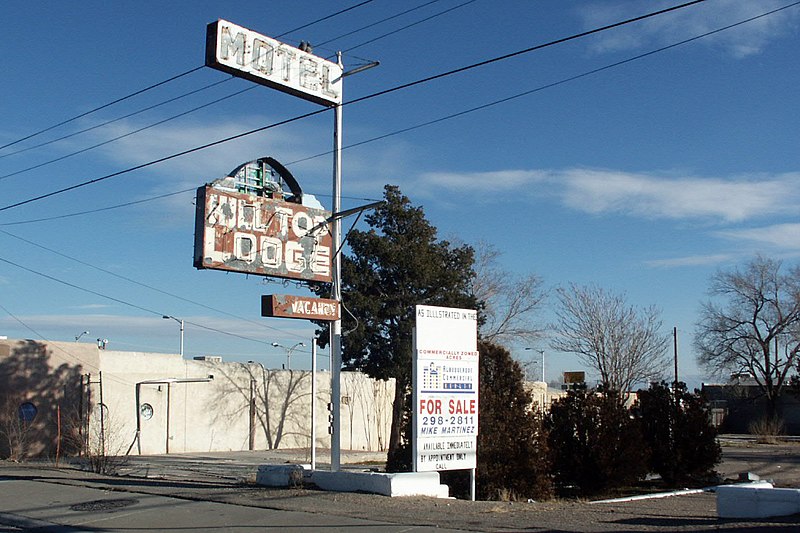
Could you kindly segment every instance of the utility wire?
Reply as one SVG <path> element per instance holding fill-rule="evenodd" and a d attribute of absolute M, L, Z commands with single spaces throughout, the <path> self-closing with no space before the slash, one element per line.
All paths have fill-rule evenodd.
<path fill-rule="evenodd" d="M 357 4 L 341 10 L 332 14 L 328 15 L 316 20 L 293 29 L 276 36 L 276 38 L 280 38 L 285 36 L 289 34 L 311 26 L 318 23 L 335 17 L 339 15 L 347 12 L 370 3 L 374 0 L 366 0 Z"/>
<path fill-rule="evenodd" d="M 451 70 L 398 85 L 345 102 L 340 105 L 344 107 L 383 96 L 440 79 L 472 70 L 548 47 L 578 39 L 604 31 L 650 18 L 705 2 L 706 0 L 694 0 L 688 2 L 583 32 L 530 47 Z M 326 112 L 329 108 L 325 107 L 320 109 L 221 139 L 144 163 L 31 198 L 1 207 L 0 212 L 41 200 L 151 166 L 186 155 L 283 125 L 291 123 Z"/>
<path fill-rule="evenodd" d="M 0 155 L 0 159 L 54 143 L 101 127 L 155 108 L 207 89 L 222 83 L 236 79 L 232 76 L 224 80 L 213 83 L 204 87 L 178 96 L 112 120 L 45 142 L 41 143 L 6 154 Z M 206 106 L 201 106 L 126 134 L 87 148 L 70 153 L 43 163 L 38 164 L 4 175 L 0 176 L 0 180 L 34 170 L 82 153 L 139 132 L 164 123 L 175 118 L 188 115 Z M 345 34 L 328 41 L 329 42 L 361 31 L 415 10 L 442 0 L 433 0 L 419 6 L 407 10 Z M 351 8 L 305 25 L 309 26 L 318 22 L 347 11 Z M 393 34 L 420 23 L 417 22 L 384 35 Z M 434 15 L 435 16 L 443 14 L 450 10 Z M 222 100 L 217 100 L 208 105 L 216 103 Z M 431 19 L 431 16 L 422 21 Z M 234 96 L 242 93 L 235 93 Z"/>
<path fill-rule="evenodd" d="M 800 2 L 791 4 L 696 36 L 616 62 L 516 94 L 484 104 L 394 131 L 375 137 L 344 146 L 343 150 L 354 148 L 394 136 L 449 120 L 504 103 L 522 97 L 567 83 L 665 51 L 755 20 L 773 14 L 777 11 L 797 6 Z M 6 226 L 33 223 L 88 214 L 125 207 L 156 200 L 169 196 L 185 193 L 195 189 L 191 188 L 137 201 L 80 212 L 44 218 L 6 223 L 0 223 L 0 226 Z M 333 149 L 286 163 L 286 167 L 331 154 Z M 365 201 L 375 200 L 368 198 L 350 198 Z"/>
<path fill-rule="evenodd" d="M 1 150 L 24 141 L 61 126 L 126 100 L 143 93 L 197 71 L 204 67 L 204 64 L 177 75 L 137 91 L 90 110 L 58 123 L 1 146 L 0 149 Z"/>
<path fill-rule="evenodd" d="M 39 339 L 49 344 L 49 346 L 60 351 L 81 364 L 83 368 L 88 368 L 100 371 L 100 368 L 91 362 L 84 359 L 66 350 L 60 345 L 55 343 L 26 323 L 1 304 L 0 303 L 0 308 L 14 320 L 31 332 Z M 118 377 L 113 374 L 109 374 L 110 379 L 124 385 L 134 385 L 133 382 Z"/>
<path fill-rule="evenodd" d="M 109 107 L 161 86 L 202 69 L 206 65 L 202 65 L 189 70 L 166 79 L 107 103 L 75 116 L 30 134 L 4 145 L 0 146 L 1 150 L 37 136 L 101 110 Z M 360 3 L 327 16 L 321 18 L 279 35 L 278 37 L 282 37 L 288 34 L 318 23 L 372 2 L 374 0 L 365 0 Z"/>
<path fill-rule="evenodd" d="M 315 47 L 322 47 L 340 39 L 344 38 L 367 29 L 371 28 L 409 13 L 430 5 L 438 2 L 442 0 L 432 0 L 425 3 L 393 15 L 374 22 L 364 26 L 319 43 L 311 43 Z"/>
<path fill-rule="evenodd" d="M 648 57 L 742 25 L 786 9 L 800 5 L 800 1 L 715 29 L 693 37 L 615 62 L 587 71 L 496 100 L 401 129 L 344 146 L 343 150 L 354 148 L 394 136 L 466 115 L 498 105 L 551 88 L 555 87 Z M 320 157 L 332 154 L 333 150 L 322 152 L 286 163 L 287 167 Z"/>
<path fill-rule="evenodd" d="M 161 316 L 165 316 L 166 314 L 117 298 L 74 284 L 24 266 L 4 258 L 0 257 L 0 262 L 6 263 L 28 272 L 75 289 L 81 291 L 136 309 L 151 314 Z M 185 324 L 191 325 L 199 328 L 237 338 L 263 344 L 270 344 L 264 341 L 222 330 L 194 322 L 184 320 Z"/>
<path fill-rule="evenodd" d="M 178 295 L 116 273 L 93 264 L 81 260 L 40 244 L 16 235 L 4 230 L 0 230 L 1 233 L 30 245 L 90 268 L 133 284 L 150 290 L 179 300 L 194 305 L 240 320 L 245 321 L 264 328 L 282 333 L 289 333 L 261 322 L 257 322 L 187 298 Z"/>
<path fill-rule="evenodd" d="M 475 2 L 476 0 L 469 0 L 460 4 L 447 9 L 435 14 L 392 31 L 368 40 L 344 50 L 343 53 L 351 52 L 351 51 L 384 38 L 395 34 L 438 17 Z"/>
<path fill-rule="evenodd" d="M 187 115 L 233 97 L 255 89 L 259 87 L 258 85 L 251 85 L 251 86 L 180 113 L 112 138 L 102 142 L 62 156 L 7 174 L 0 176 L 0 181 L 15 176 L 49 165 L 103 146 L 146 130 Z"/>
<path fill-rule="evenodd" d="M 11 226 L 35 223 L 62 219 L 108 211 L 150 202 L 169 197 L 196 191 L 197 187 L 190 188 L 163 194 L 134 201 L 88 210 L 40 218 L 12 222 L 0 223 L 0 227 L 7 226 Z M 343 196 L 342 199 L 370 202 L 379 201 L 374 198 Z M 324 194 L 318 193 L 314 196 L 321 197 L 330 197 L 332 194 Z M 358 143 L 358 145 L 365 144 L 374 140 L 379 140 L 376 138 Z M 325 154 L 319 154 L 302 160 L 311 159 Z M 343 148 L 344 149 L 357 145 L 351 145 Z M 390 136 L 393 134 L 388 134 L 385 136 Z"/>
<path fill-rule="evenodd" d="M 231 77 L 206 85 L 200 88 L 180 95 L 175 97 L 138 110 L 130 113 L 92 126 L 60 137 L 15 151 L 0 155 L 0 159 L 25 152 L 48 145 L 88 132 L 142 113 L 200 92 L 230 81 L 237 78 Z"/>
<path fill-rule="evenodd" d="M 1 146 L 0 150 L 4 149 L 47 132 L 101 110 L 139 95 L 175 80 L 202 69 L 206 65 L 202 65 L 169 78 L 85 112 Z M 97 128 L 114 121 L 123 119 L 198 92 L 204 89 L 199 89 L 182 95 L 108 122 L 53 140 L 7 154 L 0 155 L 0 158 L 19 153 L 59 141 Z M 367 0 L 358 4 L 321 18 L 279 35 L 278 39 L 288 34 L 311 26 L 372 2 L 374 0 Z M 206 88 L 217 84 L 215 83 Z"/>

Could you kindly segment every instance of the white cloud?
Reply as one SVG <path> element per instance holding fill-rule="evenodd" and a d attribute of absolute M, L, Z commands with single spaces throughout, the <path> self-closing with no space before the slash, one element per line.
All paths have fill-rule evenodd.
<path fill-rule="evenodd" d="M 502 170 L 498 171 L 467 173 L 443 172 L 430 172 L 421 174 L 415 184 L 414 189 L 416 193 L 423 193 L 432 194 L 435 190 L 468 191 L 474 193 L 482 191 L 487 197 L 500 192 L 516 191 L 533 183 L 546 180 L 548 176 L 547 172 L 538 170 Z"/>
<path fill-rule="evenodd" d="M 727 222 L 742 221 L 763 216 L 793 213 L 800 196 L 795 185 L 799 174 L 787 174 L 770 177 L 728 178 L 730 179 L 693 177 L 673 178 L 646 174 L 601 170 L 572 169 L 552 173 L 553 181 L 562 183 L 564 203 L 572 208 L 591 213 L 618 213 L 653 219 L 663 218 L 680 219 L 709 218 Z"/>
<path fill-rule="evenodd" d="M 716 265 L 722 263 L 729 262 L 737 258 L 732 254 L 710 254 L 708 255 L 697 255 L 665 259 L 645 261 L 645 265 L 656 268 L 667 268 L 682 267 L 703 266 Z"/>
<path fill-rule="evenodd" d="M 703 177 L 688 176 L 682 177 L 598 169 L 571 168 L 559 170 L 510 170 L 470 173 L 425 173 L 418 178 L 415 190 L 438 196 L 444 191 L 454 195 L 462 192 L 486 191 L 480 198 L 490 201 L 498 198 L 497 192 L 512 192 L 517 196 L 556 196 L 567 207 L 590 214 L 614 214 L 650 219 L 704 220 L 722 223 L 739 222 L 767 216 L 793 215 L 800 200 L 800 193 L 796 186 L 800 173 L 790 173 L 771 176 Z"/>
<path fill-rule="evenodd" d="M 785 4 L 779 0 L 716 0 L 711 2 L 685 8 L 601 33 L 592 38 L 591 49 L 600 53 L 667 45 L 689 38 L 769 12 Z M 760 53 L 771 41 L 779 38 L 796 27 L 798 19 L 797 10 L 790 8 L 762 17 L 697 41 L 720 47 L 733 57 L 746 57 Z M 643 3 L 625 0 L 612 2 L 594 2 L 582 7 L 577 11 L 587 28 L 594 28 L 674 5 L 674 3 L 665 1 Z"/>
<path fill-rule="evenodd" d="M 749 241 L 757 245 L 767 246 L 783 250 L 800 251 L 800 223 L 785 223 L 755 228 L 721 231 L 714 233 L 718 236 L 739 241 Z"/>

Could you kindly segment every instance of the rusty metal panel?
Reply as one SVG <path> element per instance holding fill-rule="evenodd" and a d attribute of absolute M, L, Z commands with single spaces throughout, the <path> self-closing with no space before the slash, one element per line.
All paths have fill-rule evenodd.
<path fill-rule="evenodd" d="M 332 240 L 328 224 L 323 223 L 331 216 L 328 211 L 276 199 L 229 191 L 206 185 L 198 189 L 195 228 L 195 249 L 194 266 L 199 269 L 214 269 L 289 279 L 331 282 Z M 316 228 L 312 234 L 307 231 Z"/>
<path fill-rule="evenodd" d="M 569 384 L 580 384 L 585 383 L 585 371 L 574 371 L 572 372 L 563 372 L 564 383 Z"/>
<path fill-rule="evenodd" d="M 285 295 L 262 295 L 262 316 L 315 320 L 322 320 L 333 321 L 340 319 L 340 304 L 335 300 Z"/>

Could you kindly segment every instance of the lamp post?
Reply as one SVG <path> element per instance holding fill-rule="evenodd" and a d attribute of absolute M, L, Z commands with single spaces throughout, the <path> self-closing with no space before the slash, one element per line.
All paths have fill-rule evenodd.
<path fill-rule="evenodd" d="M 273 347 L 279 347 L 284 349 L 287 353 L 287 370 L 291 370 L 291 360 L 292 352 L 298 347 L 304 347 L 306 346 L 304 342 L 299 342 L 295 344 L 290 348 L 288 348 L 274 341 L 272 344 Z"/>
<path fill-rule="evenodd" d="M 527 348 L 523 348 L 527 351 L 532 350 L 540 354 L 541 368 L 541 381 L 546 383 L 545 374 L 545 363 L 544 350 L 536 349 L 529 347 L 525 347 Z"/>
<path fill-rule="evenodd" d="M 182 359 L 184 355 L 184 319 L 179 319 L 173 316 L 163 315 L 162 318 L 165 319 L 170 319 L 174 320 L 180 324 L 180 355 Z"/>
<path fill-rule="evenodd" d="M 342 355 L 341 338 L 342 324 L 340 318 L 331 322 L 330 336 L 331 397 L 333 421 L 331 440 L 331 471 L 339 471 L 341 464 L 341 377 Z M 341 211 L 342 157 L 342 107 L 341 102 L 333 105 L 334 112 L 333 149 L 332 210 L 335 215 Z M 332 299 L 340 303 L 342 299 L 341 286 L 341 256 L 340 252 L 341 240 L 341 218 L 337 216 L 331 227 L 332 247 L 333 256 L 331 264 L 332 278 Z M 342 51 L 337 53 L 337 61 L 342 70 L 342 78 L 379 66 L 379 62 L 375 61 L 348 71 L 343 71 Z"/>
<path fill-rule="evenodd" d="M 86 331 L 81 332 L 79 335 L 75 336 L 75 342 L 78 342 L 81 337 L 90 333 L 87 329 Z"/>

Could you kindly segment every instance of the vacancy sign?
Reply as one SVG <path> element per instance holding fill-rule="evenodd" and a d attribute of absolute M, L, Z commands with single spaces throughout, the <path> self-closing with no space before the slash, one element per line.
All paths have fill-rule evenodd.
<path fill-rule="evenodd" d="M 418 305 L 415 309 L 416 318 L 413 375 L 413 422 L 415 471 L 430 471 L 472 469 L 476 468 L 476 449 L 478 429 L 478 388 L 477 313 L 473 310 Z"/>

